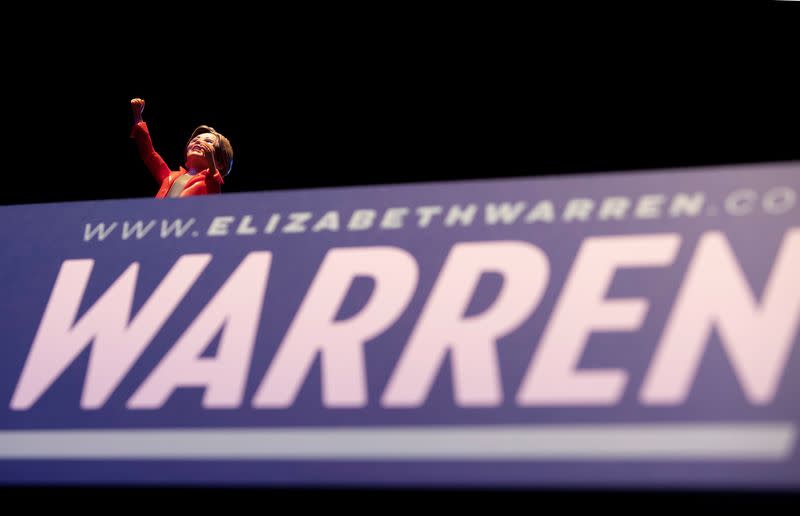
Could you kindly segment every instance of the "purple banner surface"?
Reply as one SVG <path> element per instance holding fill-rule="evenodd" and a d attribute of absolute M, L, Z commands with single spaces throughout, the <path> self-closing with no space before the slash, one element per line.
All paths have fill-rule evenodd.
<path fill-rule="evenodd" d="M 0 484 L 359 486 L 464 486 L 738 488 L 800 488 L 798 327 L 800 306 L 800 163 L 785 163 L 616 174 L 248 193 L 173 200 L 139 199 L 0 207 L 0 336 Z"/>

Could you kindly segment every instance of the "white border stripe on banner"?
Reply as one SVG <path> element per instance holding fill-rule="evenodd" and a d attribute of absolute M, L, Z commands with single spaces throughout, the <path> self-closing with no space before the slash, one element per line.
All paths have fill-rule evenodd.
<path fill-rule="evenodd" d="M 0 431 L 0 459 L 98 459 L 181 460 L 231 459 L 240 460 L 512 460 L 653 460 L 666 461 L 691 459 L 712 460 L 754 460 L 779 461 L 788 459 L 794 451 L 797 431 L 794 423 L 774 423 L 654 424 L 626 424 L 447 426 L 381 427 L 324 427 L 240 429 L 141 429 Z"/>

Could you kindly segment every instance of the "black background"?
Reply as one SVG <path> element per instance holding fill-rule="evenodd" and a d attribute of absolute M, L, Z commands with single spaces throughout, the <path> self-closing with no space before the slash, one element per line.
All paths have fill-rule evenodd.
<path fill-rule="evenodd" d="M 326 11 L 245 13 L 226 17 L 222 8 L 205 18 L 157 23 L 157 15 L 118 15 L 111 22 L 59 27 L 46 46 L 18 42 L 7 53 L 3 109 L 7 160 L 2 201 L 9 204 L 154 196 L 158 188 L 140 161 L 128 136 L 131 123 L 130 98 L 146 99 L 145 117 L 157 148 L 173 171 L 182 164 L 182 151 L 190 133 L 198 124 L 210 124 L 230 138 L 235 152 L 234 168 L 222 191 L 228 192 L 601 172 L 800 159 L 796 13 L 775 1 L 766 8 L 729 8 L 710 16 L 691 11 L 599 13 L 595 11 L 548 14 L 461 12 Z"/>
<path fill-rule="evenodd" d="M 797 75 L 797 12 L 771 2 L 767 6 L 725 7 L 708 15 L 694 11 L 600 12 L 571 6 L 561 13 L 503 13 L 386 9 L 298 8 L 297 14 L 271 10 L 233 15 L 223 6 L 196 7 L 196 14 L 169 20 L 138 5 L 120 13 L 76 12 L 74 7 L 50 13 L 54 26 L 41 27 L 38 20 L 6 47 L 2 100 L 4 144 L 2 204 L 19 204 L 154 196 L 158 188 L 139 159 L 128 135 L 132 121 L 129 99 L 142 96 L 147 102 L 144 114 L 157 149 L 173 170 L 181 164 L 183 146 L 195 125 L 210 124 L 230 138 L 235 152 L 234 167 L 222 190 L 226 192 L 627 171 L 800 159 L 800 80 Z M 295 510 L 330 502 L 326 510 L 384 511 L 387 504 L 411 511 L 442 502 L 458 510 L 533 511 L 540 507 L 598 509 L 769 508 L 796 504 L 794 493 L 761 491 L 447 490 L 258 489 L 245 486 L 230 489 L 19 487 L 2 491 L 25 503 L 98 502 L 143 508 L 166 501 L 213 511 L 247 502 L 268 507 L 285 502 Z M 96 20 L 90 23 L 61 23 L 61 15 Z"/>

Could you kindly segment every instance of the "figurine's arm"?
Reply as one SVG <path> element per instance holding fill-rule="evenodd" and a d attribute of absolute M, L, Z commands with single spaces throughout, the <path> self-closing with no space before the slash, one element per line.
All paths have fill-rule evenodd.
<path fill-rule="evenodd" d="M 199 195 L 204 195 L 210 193 L 219 193 L 218 190 L 214 192 L 209 192 L 208 186 L 205 181 L 197 181 L 187 188 L 186 188 L 181 192 L 180 197 L 194 196 Z"/>
<path fill-rule="evenodd" d="M 210 194 L 217 194 L 221 192 L 220 184 L 222 178 L 214 179 L 207 178 L 202 181 L 195 181 L 181 192 L 180 197 Z"/>
<path fill-rule="evenodd" d="M 134 126 L 131 133 L 131 137 L 135 139 L 140 157 L 144 162 L 150 172 L 158 182 L 162 182 L 171 172 L 169 168 L 160 155 L 154 150 L 147 126 L 142 117 L 142 114 L 145 104 L 143 99 L 136 98 L 131 100 L 131 106 L 134 118 Z"/>

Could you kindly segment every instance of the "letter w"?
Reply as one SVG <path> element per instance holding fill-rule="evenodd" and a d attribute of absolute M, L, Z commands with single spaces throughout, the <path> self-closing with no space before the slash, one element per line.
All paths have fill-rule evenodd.
<path fill-rule="evenodd" d="M 210 261 L 211 254 L 185 255 L 178 260 L 132 320 L 131 312 L 139 265 L 134 261 L 96 302 L 76 321 L 78 312 L 94 263 L 92 259 L 66 260 L 62 265 L 10 405 L 12 410 L 28 410 L 93 340 L 80 406 L 84 409 L 101 408 Z"/>

